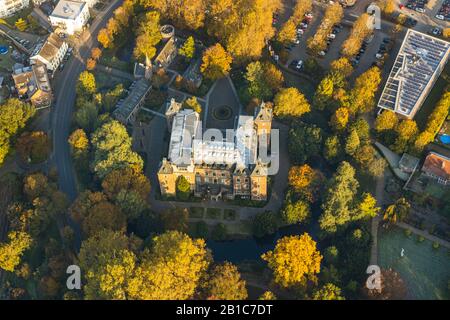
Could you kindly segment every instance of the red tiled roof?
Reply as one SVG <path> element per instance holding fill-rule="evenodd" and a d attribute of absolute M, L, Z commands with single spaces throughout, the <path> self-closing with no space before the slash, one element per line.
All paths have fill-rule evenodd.
<path fill-rule="evenodd" d="M 422 171 L 428 172 L 445 180 L 450 180 L 450 159 L 433 152 L 430 152 L 426 158 L 422 168 Z"/>

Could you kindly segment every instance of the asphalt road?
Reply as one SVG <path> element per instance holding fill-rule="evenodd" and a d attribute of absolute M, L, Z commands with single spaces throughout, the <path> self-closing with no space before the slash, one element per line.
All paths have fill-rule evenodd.
<path fill-rule="evenodd" d="M 68 143 L 68 137 L 70 133 L 71 122 L 76 93 L 76 83 L 80 73 L 85 69 L 85 61 L 90 55 L 91 49 L 98 45 L 97 36 L 98 32 L 112 15 L 114 10 L 122 3 L 122 0 L 112 0 L 108 7 L 102 12 L 97 15 L 89 29 L 83 33 L 74 49 L 73 56 L 66 65 L 65 69 L 56 78 L 55 90 L 56 102 L 53 109 L 52 120 L 53 142 L 53 152 L 52 164 L 56 166 L 58 173 L 58 179 L 59 189 L 66 194 L 71 203 L 77 196 L 77 192 L 76 177 L 73 166 Z M 78 252 L 81 243 L 80 228 L 69 217 L 69 223 L 75 232 L 75 246 Z"/>
<path fill-rule="evenodd" d="M 64 70 L 58 77 L 58 82 L 55 87 L 56 91 L 56 102 L 53 110 L 52 123 L 53 132 L 54 156 L 53 160 L 58 170 L 59 176 L 59 187 L 61 191 L 65 192 L 72 202 L 77 196 L 76 180 L 67 139 L 68 139 L 75 99 L 76 91 L 76 83 L 80 73 L 85 69 L 85 61 L 89 57 L 91 49 L 98 45 L 96 37 L 98 32 L 112 15 L 114 10 L 121 4 L 122 0 L 113 0 L 109 6 L 101 13 L 97 15 L 89 30 L 85 32 L 80 40 L 78 45 L 74 50 L 73 58 L 68 62 Z"/>

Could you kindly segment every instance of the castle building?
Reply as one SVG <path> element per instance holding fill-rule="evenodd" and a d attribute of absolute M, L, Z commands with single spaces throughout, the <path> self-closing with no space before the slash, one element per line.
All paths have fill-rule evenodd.
<path fill-rule="evenodd" d="M 208 138 L 203 135 L 200 115 L 191 109 L 180 110 L 181 104 L 173 100 L 168 104 L 166 115 L 169 122 L 169 129 L 171 133 L 167 158 L 163 158 L 158 173 L 158 178 L 162 196 L 175 196 L 177 180 L 182 176 L 188 181 L 195 196 L 200 197 L 235 199 L 236 197 L 261 201 L 267 200 L 268 192 L 268 163 L 263 163 L 258 155 L 260 136 L 269 137 L 271 128 L 272 110 L 263 103 L 255 111 L 255 116 L 239 116 L 235 129 L 225 134 Z"/>

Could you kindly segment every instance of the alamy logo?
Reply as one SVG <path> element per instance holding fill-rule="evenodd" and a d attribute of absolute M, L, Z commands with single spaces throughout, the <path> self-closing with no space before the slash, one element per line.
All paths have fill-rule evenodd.
<path fill-rule="evenodd" d="M 376 290 L 380 292 L 381 292 L 381 270 L 379 266 L 377 265 L 369 265 L 366 271 L 367 274 L 370 274 L 366 281 L 366 287 L 370 290 Z"/>
<path fill-rule="evenodd" d="M 66 270 L 66 273 L 70 275 L 67 279 L 66 284 L 67 288 L 70 290 L 80 290 L 81 288 L 81 271 L 79 266 L 75 265 L 69 265 Z"/>
<path fill-rule="evenodd" d="M 367 22 L 367 26 L 369 29 L 373 29 L 380 30 L 381 28 L 381 10 L 379 6 L 373 3 L 371 3 L 367 8 L 366 12 L 369 14 L 369 18 Z"/>

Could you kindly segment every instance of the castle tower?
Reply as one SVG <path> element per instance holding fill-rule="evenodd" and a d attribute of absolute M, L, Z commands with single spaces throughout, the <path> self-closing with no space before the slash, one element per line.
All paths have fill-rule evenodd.
<path fill-rule="evenodd" d="M 268 175 L 268 171 L 266 166 L 259 162 L 258 162 L 252 172 L 250 176 L 251 182 L 251 200 L 267 200 L 267 193 Z"/>
<path fill-rule="evenodd" d="M 266 137 L 268 146 L 270 144 L 270 140 L 271 126 L 273 115 L 273 111 L 271 107 L 262 102 L 260 106 L 255 109 L 254 121 L 258 138 L 258 142 L 261 141 L 260 138 Z"/>
<path fill-rule="evenodd" d="M 157 174 L 158 179 L 160 187 L 161 193 L 164 196 L 175 196 L 176 194 L 176 183 L 177 177 L 175 173 L 174 172 L 172 164 L 165 158 L 163 158 L 162 162 Z"/>

